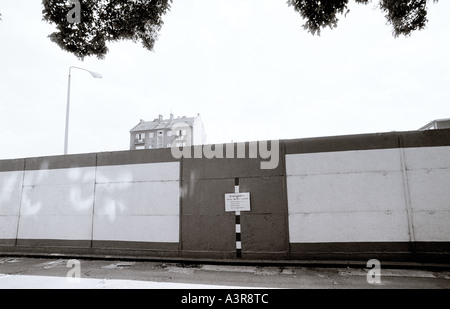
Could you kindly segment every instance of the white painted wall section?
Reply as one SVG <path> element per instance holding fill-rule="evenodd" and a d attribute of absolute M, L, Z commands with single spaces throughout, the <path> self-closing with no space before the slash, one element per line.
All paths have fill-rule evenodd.
<path fill-rule="evenodd" d="M 84 168 L 57 169 L 25 171 L 24 182 L 21 205 L 21 213 L 19 223 L 19 227 L 18 238 L 25 239 L 52 239 L 75 240 L 87 240 L 91 239 L 92 229 L 92 217 L 94 197 L 95 173 L 95 167 L 82 167 Z"/>
<path fill-rule="evenodd" d="M 412 218 L 414 227 L 416 241 L 450 241 L 450 147 L 446 146 L 439 147 L 415 148 L 409 148 L 405 149 L 405 157 L 407 172 L 407 177 L 413 214 Z"/>
<path fill-rule="evenodd" d="M 117 182 L 121 183 L 138 182 L 163 181 L 178 181 L 180 172 L 178 162 L 166 162 L 162 163 L 133 164 L 125 165 L 98 166 L 97 170 L 96 183 L 112 183 Z"/>
<path fill-rule="evenodd" d="M 403 187 L 402 172 L 399 149 L 372 150 L 295 154 L 286 156 L 287 187 L 289 220 L 290 243 L 319 242 L 386 241 L 409 241 L 408 225 Z"/>
<path fill-rule="evenodd" d="M 180 199 L 179 186 L 180 167 L 178 162 L 169 162 L 167 163 L 156 163 L 116 166 L 104 166 L 98 167 L 94 217 L 94 240 L 134 241 L 153 242 L 179 242 L 179 203 Z"/>
<path fill-rule="evenodd" d="M 124 241 L 143 242 L 154 242 L 175 243 L 179 241 L 179 216 L 117 216 L 112 223 L 109 217 L 105 216 L 95 216 L 94 240 Z"/>
<path fill-rule="evenodd" d="M 0 239 L 15 239 L 16 237 L 19 214 L 23 175 L 23 171 L 12 171 L 8 172 L 0 172 Z"/>
<path fill-rule="evenodd" d="M 408 224 L 406 216 L 404 212 L 378 212 L 352 211 L 350 212 L 327 212 L 305 213 L 295 213 L 289 214 L 289 230 L 291 243 L 309 243 L 332 242 L 373 242 L 396 241 L 400 239 L 407 242 L 409 238 L 408 231 Z"/>

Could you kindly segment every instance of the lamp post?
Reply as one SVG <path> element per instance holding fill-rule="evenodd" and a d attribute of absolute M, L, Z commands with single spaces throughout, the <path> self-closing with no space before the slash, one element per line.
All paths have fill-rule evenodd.
<path fill-rule="evenodd" d="M 94 72 L 81 68 L 73 66 L 70 66 L 69 70 L 68 81 L 67 103 L 66 112 L 66 118 L 65 133 L 64 154 L 65 155 L 67 154 L 68 148 L 68 137 L 69 119 L 70 99 L 70 95 L 71 75 L 71 68 L 83 70 L 88 72 L 95 78 L 102 78 L 102 75 L 98 73 Z"/>

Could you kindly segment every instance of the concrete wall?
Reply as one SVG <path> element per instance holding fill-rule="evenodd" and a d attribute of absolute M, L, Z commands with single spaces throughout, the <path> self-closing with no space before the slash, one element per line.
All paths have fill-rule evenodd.
<path fill-rule="evenodd" d="M 450 231 L 450 207 L 447 189 L 450 182 L 449 141 L 448 131 L 441 131 L 435 134 L 410 132 L 315 139 L 287 143 L 286 172 L 289 216 L 290 258 L 309 259 L 318 257 L 329 258 L 360 259 L 369 259 L 375 255 L 379 258 L 402 259 L 427 259 L 430 255 L 434 259 L 445 260 L 449 256 L 441 253 L 449 251 Z"/>
<path fill-rule="evenodd" d="M 244 158 L 237 158 L 237 145 L 235 144 L 234 158 L 212 159 L 184 159 L 182 173 L 182 243 L 183 257 L 236 258 L 235 212 L 225 212 L 225 193 L 234 193 L 235 178 L 239 178 L 239 192 L 250 192 L 251 212 L 243 211 L 240 216 L 241 228 L 242 258 L 286 258 L 288 250 L 287 209 L 285 193 L 284 163 L 281 159 L 276 169 L 260 169 L 261 158 L 249 159 L 248 155 Z M 249 146 L 247 142 L 245 153 L 249 154 Z M 223 157 L 227 157 L 224 149 Z"/>
<path fill-rule="evenodd" d="M 95 195 L 95 208 L 93 222 L 93 240 L 160 242 L 179 243 L 179 162 L 165 162 L 163 163 L 154 163 L 108 166 L 101 166 L 97 168 Z"/>
<path fill-rule="evenodd" d="M 371 258 L 416 261 L 450 261 L 450 129 L 425 131 L 356 135 L 280 141 L 275 146 L 280 157 L 274 169 L 260 168 L 267 157 L 250 155 L 250 143 L 245 144 L 244 156 L 238 154 L 238 146 L 234 144 L 234 157 L 230 158 L 224 146 L 222 156 L 195 158 L 174 159 L 169 149 L 127 151 L 9 160 L 0 161 L 0 252 L 43 254 L 71 254 L 141 256 L 165 258 L 285 260 L 322 259 L 364 260 Z M 241 192 L 250 192 L 251 210 L 240 213 L 241 258 L 236 254 L 236 213 L 225 211 L 224 194 L 234 192 L 236 180 Z M 195 150 L 204 150 L 200 145 Z"/>
<path fill-rule="evenodd" d="M 0 238 L 0 245 L 14 245 L 17 234 L 22 187 L 23 183 L 23 174 L 24 160 L 10 160 L 6 161 L 0 161 Z"/>
<path fill-rule="evenodd" d="M 321 242 L 366 241 L 409 241 L 408 230 L 408 225 L 405 214 L 405 203 L 404 199 L 400 158 L 398 149 L 383 150 L 354 151 L 288 155 L 286 164 L 289 208 L 290 236 L 290 243 L 305 242 Z"/>
<path fill-rule="evenodd" d="M 0 197 L 1 245 L 14 245 L 18 248 L 52 248 L 57 247 L 94 249 L 127 248 L 135 250 L 171 251 L 178 250 L 179 236 L 179 211 L 180 163 L 170 158 L 168 149 L 143 153 L 139 151 L 131 152 L 107 153 L 24 159 L 16 162 L 4 161 L 0 165 Z M 22 171 L 8 171 L 15 168 Z"/>
<path fill-rule="evenodd" d="M 444 147 L 422 148 L 413 148 L 405 149 L 405 157 L 407 169 L 407 185 L 409 196 L 409 201 L 412 210 L 411 219 L 414 228 L 413 235 L 418 251 L 432 259 L 434 255 L 439 254 L 443 256 L 444 259 L 449 257 L 444 253 L 450 251 L 450 247 L 448 244 L 450 237 L 450 147 Z"/>

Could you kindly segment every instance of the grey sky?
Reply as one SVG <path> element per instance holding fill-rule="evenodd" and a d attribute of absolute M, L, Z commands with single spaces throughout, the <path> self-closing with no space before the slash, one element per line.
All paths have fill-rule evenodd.
<path fill-rule="evenodd" d="M 129 130 L 142 119 L 151 120 L 161 114 L 168 118 L 171 109 L 176 116 L 201 114 L 210 143 L 271 139 L 299 138 L 332 135 L 414 130 L 434 119 L 450 117 L 450 24 L 448 20 L 450 1 L 430 2 L 427 28 L 408 37 L 394 38 L 382 12 L 375 8 L 377 1 L 365 6 L 351 3 L 349 15 L 341 18 L 337 28 L 324 30 L 320 36 L 313 36 L 301 27 L 304 21 L 284 0 L 175 0 L 170 11 L 164 18 L 165 23 L 152 53 L 138 43 L 124 42 L 109 45 L 110 50 L 105 59 L 86 58 L 83 62 L 63 51 L 46 37 L 55 29 L 42 20 L 41 0 L 2 0 L 0 6 L 3 21 L 0 21 L 0 159 L 63 154 L 68 68 L 73 65 L 101 73 L 104 79 L 94 79 L 86 71 L 74 70 L 72 74 L 69 153 L 127 150 L 129 146 Z"/>

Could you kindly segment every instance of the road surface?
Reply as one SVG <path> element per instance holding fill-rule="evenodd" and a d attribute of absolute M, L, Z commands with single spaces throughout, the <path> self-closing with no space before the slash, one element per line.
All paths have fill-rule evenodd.
<path fill-rule="evenodd" d="M 450 289 L 450 269 L 445 269 L 436 271 L 415 269 L 383 269 L 382 262 L 378 274 L 367 268 L 353 268 L 282 266 L 199 264 L 188 264 L 145 261 L 95 260 L 80 260 L 56 258 L 0 257 L 0 289 L 7 289 L 191 289 L 350 289 Z"/>

